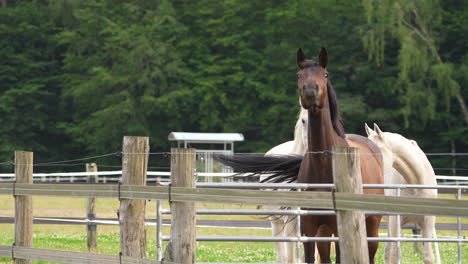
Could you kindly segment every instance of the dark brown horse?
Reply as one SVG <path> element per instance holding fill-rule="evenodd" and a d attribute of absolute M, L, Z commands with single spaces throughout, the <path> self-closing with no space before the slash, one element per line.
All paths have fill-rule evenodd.
<path fill-rule="evenodd" d="M 308 150 L 301 163 L 297 183 L 333 183 L 332 158 L 325 152 L 332 150 L 332 146 L 350 146 L 360 148 L 360 157 L 362 182 L 366 184 L 383 184 L 383 173 L 381 156 L 378 147 L 365 137 L 354 135 L 345 135 L 339 111 L 335 93 L 328 78 L 327 66 L 328 58 L 326 49 L 322 48 L 320 52 L 318 62 L 307 59 L 300 48 L 297 53 L 297 64 L 300 69 L 297 75 L 300 101 L 303 108 L 308 109 Z M 303 216 L 301 220 L 301 233 L 309 237 L 338 235 L 336 216 Z M 377 237 L 381 216 L 367 216 L 366 221 L 367 236 Z M 330 242 L 318 242 L 317 247 L 323 263 L 330 263 Z M 315 242 L 304 243 L 305 262 L 314 263 Z M 374 263 L 374 257 L 378 246 L 378 242 L 370 242 L 369 247 L 370 263 Z M 383 194 L 383 189 L 370 189 L 363 192 L 369 194 Z M 340 263 L 339 248 L 337 243 L 336 248 L 336 262 Z M 377 155 L 368 155 L 372 153 Z"/>

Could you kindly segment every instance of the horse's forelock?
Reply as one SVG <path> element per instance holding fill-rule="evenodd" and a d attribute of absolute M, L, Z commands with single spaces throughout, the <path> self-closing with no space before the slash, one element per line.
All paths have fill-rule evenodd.
<path fill-rule="evenodd" d="M 337 134 L 342 137 L 345 138 L 345 133 L 344 126 L 341 115 L 340 116 L 338 105 L 336 94 L 333 88 L 330 80 L 328 78 L 327 84 L 327 88 L 329 104 L 331 118 L 333 127 Z"/>
<path fill-rule="evenodd" d="M 318 62 L 308 59 L 309 60 L 304 60 L 306 61 L 301 62 L 300 66 L 302 67 L 300 68 L 308 68 L 312 67 L 319 66 Z"/>

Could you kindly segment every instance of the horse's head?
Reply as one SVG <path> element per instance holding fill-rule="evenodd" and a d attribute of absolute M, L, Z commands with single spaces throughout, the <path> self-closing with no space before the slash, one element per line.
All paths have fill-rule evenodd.
<path fill-rule="evenodd" d="M 380 147 L 383 156 L 384 166 L 384 173 L 386 173 L 393 167 L 404 177 L 407 183 L 412 184 L 436 184 L 435 179 L 434 172 L 430 163 L 425 154 L 414 140 L 410 140 L 399 134 L 388 132 L 382 132 L 378 126 L 374 122 L 374 130 L 370 129 L 366 123 L 365 127 L 368 138 Z"/>
<path fill-rule="evenodd" d="M 301 110 L 299 114 L 299 117 L 296 123 L 294 134 L 294 139 L 295 143 L 300 145 L 301 149 L 303 149 L 305 152 L 307 148 L 307 144 L 308 118 L 308 111 L 303 108 L 301 108 Z"/>
<path fill-rule="evenodd" d="M 300 102 L 303 108 L 316 113 L 326 105 L 328 104 L 327 95 L 327 91 L 328 73 L 326 69 L 328 59 L 327 50 L 323 47 L 320 52 L 318 62 L 307 59 L 300 47 L 297 53 L 297 64 L 300 69 L 297 74 Z"/>
<path fill-rule="evenodd" d="M 387 173 L 393 166 L 394 161 L 395 157 L 394 156 L 394 152 L 392 148 L 393 147 L 391 143 L 389 141 L 387 137 L 387 132 L 382 132 L 378 126 L 374 122 L 374 130 L 371 129 L 366 122 L 365 127 L 365 129 L 369 139 L 372 141 L 380 148 L 384 165 L 384 173 Z"/>
<path fill-rule="evenodd" d="M 297 52 L 297 64 L 300 69 L 297 73 L 299 96 L 299 100 L 302 107 L 314 115 L 320 113 L 323 108 L 327 108 L 330 113 L 330 118 L 335 132 L 341 137 L 345 138 L 344 126 L 339 112 L 336 94 L 328 77 L 328 73 L 326 69 L 328 61 L 327 49 L 322 48 L 319 54 L 319 58 L 318 62 L 306 58 L 301 48 Z"/>

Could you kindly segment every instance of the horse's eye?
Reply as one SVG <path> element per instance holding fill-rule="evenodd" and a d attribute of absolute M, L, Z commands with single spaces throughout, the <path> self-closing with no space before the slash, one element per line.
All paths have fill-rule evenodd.
<path fill-rule="evenodd" d="M 328 78 L 328 73 L 325 73 L 324 76 L 326 78 Z"/>
<path fill-rule="evenodd" d="M 300 74 L 297 74 L 296 78 L 297 76 L 297 79 L 300 79 L 301 75 L 300 77 Z"/>

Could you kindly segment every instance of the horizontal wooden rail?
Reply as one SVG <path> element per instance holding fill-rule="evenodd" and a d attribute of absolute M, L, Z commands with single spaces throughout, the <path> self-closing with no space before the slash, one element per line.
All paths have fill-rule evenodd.
<path fill-rule="evenodd" d="M 261 205 L 271 205 L 326 209 L 333 209 L 333 203 L 331 192 L 292 192 L 225 189 L 212 189 L 190 188 L 172 187 L 170 200 L 175 201 L 193 201 L 207 203 L 227 203 Z M 342 193 L 335 193 L 336 209 L 375 211 L 390 213 L 409 213 L 417 215 L 432 215 L 468 217 L 468 200 L 439 199 L 374 195 Z M 13 195 L 13 187 L 16 195 L 51 196 L 78 197 L 98 197 L 123 198 L 128 199 L 169 200 L 169 187 L 140 186 L 116 185 L 86 184 L 81 185 L 77 184 L 16 184 L 14 188 L 12 183 L 0 183 L 0 195 Z"/>
<path fill-rule="evenodd" d="M 0 245 L 0 256 L 5 257 L 12 257 L 24 259 L 37 260 L 52 262 L 79 264 L 83 263 L 94 264 L 113 264 L 117 263 L 128 264 L 160 264 L 160 261 L 123 256 L 80 252 L 45 249 L 34 248 L 14 246 L 8 246 Z M 163 263 L 171 263 L 165 261 Z"/>

